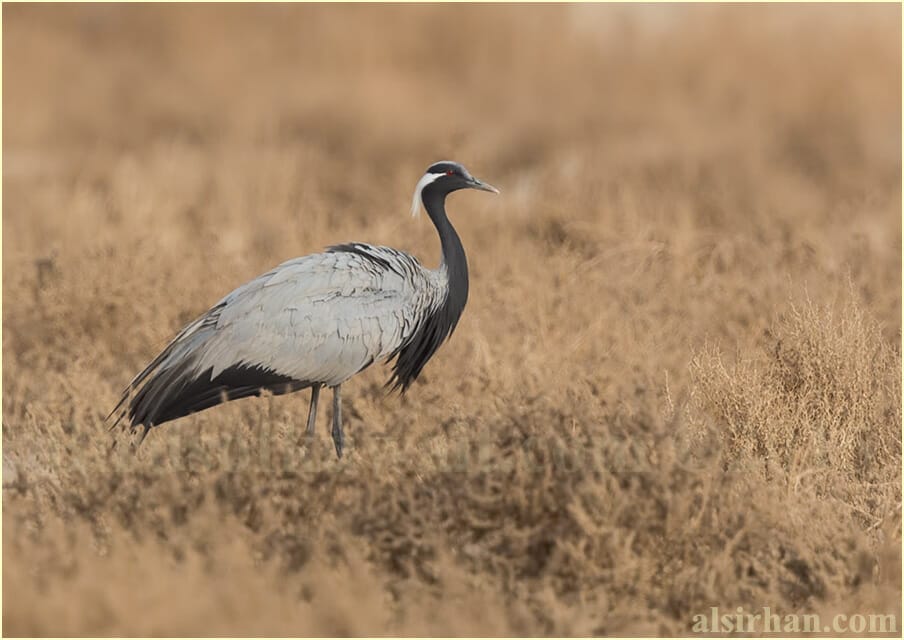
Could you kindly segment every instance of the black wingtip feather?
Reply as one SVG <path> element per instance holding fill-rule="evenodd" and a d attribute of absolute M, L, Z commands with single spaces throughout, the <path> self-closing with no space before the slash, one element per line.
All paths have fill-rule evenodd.
<path fill-rule="evenodd" d="M 214 377 L 212 367 L 193 376 L 187 366 L 155 372 L 147 378 L 134 395 L 130 398 L 133 388 L 128 389 L 108 419 L 119 413 L 111 429 L 124 421 L 123 427 L 133 430 L 140 426 L 146 427 L 141 437 L 142 442 L 150 428 L 229 401 L 269 392 L 275 396 L 296 391 L 309 387 L 311 383 L 280 374 L 260 366 L 236 365 L 224 369 Z"/>

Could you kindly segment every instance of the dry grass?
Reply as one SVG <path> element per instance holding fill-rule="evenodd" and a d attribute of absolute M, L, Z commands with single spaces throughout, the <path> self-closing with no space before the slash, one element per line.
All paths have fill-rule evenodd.
<path fill-rule="evenodd" d="M 758 354 L 727 368 L 720 353 L 706 350 L 693 360 L 691 368 L 700 402 L 691 419 L 704 416 L 704 427 L 712 423 L 721 426 L 724 444 L 723 457 L 727 465 L 744 464 L 746 469 L 759 467 L 766 478 L 784 477 L 793 481 L 796 489 L 802 484 L 810 484 L 825 498 L 849 499 L 851 506 L 873 529 L 900 504 L 901 408 L 901 353 L 882 339 L 879 325 L 848 297 L 842 308 L 820 307 L 808 300 L 801 306 L 792 303 L 770 334 L 771 343 Z"/>
<path fill-rule="evenodd" d="M 688 634 L 693 615 L 716 607 L 798 612 L 900 613 L 901 475 L 901 15 L 899 6 L 748 7 L 132 6 L 3 6 L 4 87 L 3 230 L 3 621 L 6 634 L 280 635 L 385 634 Z M 503 195 L 457 194 L 449 203 L 472 267 L 471 301 L 458 329 L 405 398 L 383 396 L 384 368 L 364 373 L 345 390 L 349 455 L 337 463 L 323 423 L 312 447 L 299 442 L 307 395 L 240 401 L 154 430 L 137 458 L 110 447 L 102 421 L 124 385 L 180 326 L 231 288 L 284 259 L 349 239 L 390 244 L 436 261 L 437 244 L 429 224 L 405 216 L 410 190 L 426 164 L 449 156 L 503 189 Z"/>

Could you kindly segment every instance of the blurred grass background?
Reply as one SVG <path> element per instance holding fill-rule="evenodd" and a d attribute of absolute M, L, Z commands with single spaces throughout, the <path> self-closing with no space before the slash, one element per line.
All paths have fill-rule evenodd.
<path fill-rule="evenodd" d="M 694 613 L 770 606 L 777 612 L 900 613 L 901 395 L 901 6 L 137 5 L 3 5 L 3 624 L 12 635 L 687 634 Z M 436 265 L 439 247 L 429 223 L 406 216 L 414 183 L 431 162 L 451 157 L 503 190 L 501 197 L 456 194 L 448 205 L 472 265 L 471 299 L 459 328 L 404 399 L 381 394 L 387 370 L 374 367 L 350 384 L 345 394 L 350 455 L 336 463 L 324 427 L 311 448 L 299 442 L 307 394 L 236 402 L 154 431 L 137 457 L 110 452 L 102 421 L 124 386 L 179 328 L 232 288 L 287 258 L 351 240 L 393 245 Z"/>

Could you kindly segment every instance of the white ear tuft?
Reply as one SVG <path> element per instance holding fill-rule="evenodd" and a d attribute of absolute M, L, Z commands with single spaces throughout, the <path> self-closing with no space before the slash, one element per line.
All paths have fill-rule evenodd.
<path fill-rule="evenodd" d="M 422 192 L 425 187 L 445 174 L 439 173 L 434 174 L 426 172 L 418 182 L 415 189 L 412 200 L 411 213 L 412 217 L 417 217 L 420 212 L 420 210 L 422 203 Z"/>

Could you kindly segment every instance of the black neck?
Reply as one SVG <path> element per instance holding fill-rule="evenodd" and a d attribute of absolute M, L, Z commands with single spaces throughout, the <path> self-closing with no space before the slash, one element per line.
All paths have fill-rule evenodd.
<path fill-rule="evenodd" d="M 436 229 L 441 240 L 442 260 L 447 270 L 449 287 L 448 302 L 455 317 L 453 328 L 467 301 L 469 284 L 467 259 L 460 238 L 446 215 L 445 204 L 447 192 L 431 189 L 429 185 L 423 192 L 423 200 L 424 206 Z"/>
<path fill-rule="evenodd" d="M 423 203 L 439 234 L 442 250 L 442 259 L 448 286 L 446 297 L 436 309 L 421 320 L 413 336 L 400 348 L 390 381 L 390 385 L 403 391 L 415 380 L 426 363 L 454 330 L 467 302 L 469 284 L 467 262 L 464 250 L 458 235 L 452 226 L 445 212 L 444 202 L 448 192 L 432 189 L 428 186 L 422 193 Z"/>

